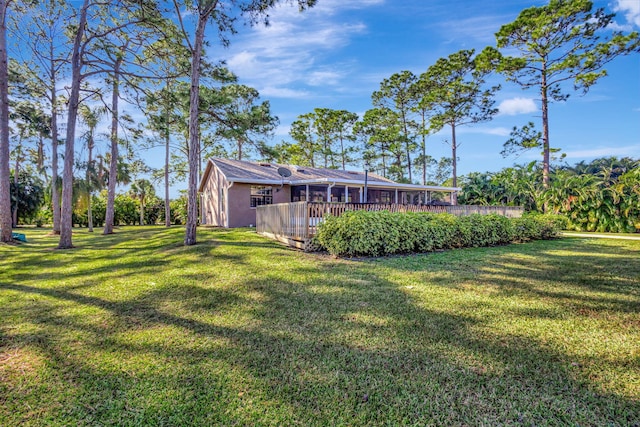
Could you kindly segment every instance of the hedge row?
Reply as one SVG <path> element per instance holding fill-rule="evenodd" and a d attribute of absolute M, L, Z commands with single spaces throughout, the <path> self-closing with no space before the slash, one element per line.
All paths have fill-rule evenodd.
<path fill-rule="evenodd" d="M 534 240 L 555 238 L 566 225 L 566 219 L 556 215 L 527 215 L 520 218 L 508 218 L 498 215 L 483 215 L 477 214 L 460 217 L 448 214 L 420 213 L 391 213 L 387 211 L 349 211 L 338 217 L 328 216 L 319 224 L 316 239 L 320 246 L 336 256 L 377 256 L 402 253 L 419 253 L 452 248 L 491 246 Z"/>

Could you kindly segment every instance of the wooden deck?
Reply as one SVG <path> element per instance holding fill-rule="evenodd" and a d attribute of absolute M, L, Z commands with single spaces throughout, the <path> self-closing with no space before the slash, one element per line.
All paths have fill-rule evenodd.
<path fill-rule="evenodd" d="M 383 204 L 355 203 L 340 203 L 294 202 L 280 204 L 264 205 L 257 207 L 256 231 L 260 234 L 280 241 L 294 247 L 305 249 L 311 238 L 315 235 L 316 227 L 326 215 L 338 216 L 347 211 L 363 210 L 372 211 L 448 213 L 460 216 L 475 214 L 497 214 L 509 217 L 520 217 L 523 212 L 523 207 L 491 206 L 470 206 L 466 205 L 446 206 Z"/>

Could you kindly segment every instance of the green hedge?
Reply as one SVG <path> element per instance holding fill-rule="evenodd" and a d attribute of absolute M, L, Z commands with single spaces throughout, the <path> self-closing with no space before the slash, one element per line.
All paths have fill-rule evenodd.
<path fill-rule="evenodd" d="M 387 211 L 349 211 L 338 217 L 328 216 L 319 224 L 316 240 L 320 246 L 336 256 L 378 256 L 402 253 L 419 253 L 454 248 L 492 246 L 532 240 L 555 238 L 566 225 L 566 220 L 562 217 L 554 215 L 527 215 L 520 218 L 508 218 L 498 215 L 473 215 L 458 217 L 448 214 L 418 213 L 391 213 Z"/>

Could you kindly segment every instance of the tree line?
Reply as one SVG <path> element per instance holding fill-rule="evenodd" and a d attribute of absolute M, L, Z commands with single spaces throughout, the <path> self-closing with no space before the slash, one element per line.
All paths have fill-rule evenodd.
<path fill-rule="evenodd" d="M 386 78 L 372 95 L 372 107 L 361 118 L 349 111 L 320 108 L 302 115 L 290 126 L 293 141 L 270 146 L 265 141 L 279 123 L 255 89 L 240 84 L 223 63 L 210 63 L 204 54 L 209 26 L 213 28 L 221 45 L 227 45 L 239 22 L 268 23 L 268 11 L 278 4 L 279 0 L 212 0 L 163 2 L 82 0 L 76 7 L 63 0 L 34 2 L 0 0 L 0 240 L 11 241 L 11 164 L 13 160 L 14 193 L 23 168 L 30 167 L 43 177 L 50 199 L 54 233 L 60 234 L 59 248 L 72 248 L 73 214 L 82 193 L 87 206 L 87 221 L 91 226 L 93 195 L 106 192 L 104 234 L 114 232 L 116 186 L 128 169 L 133 175 L 152 172 L 165 185 L 165 220 L 171 218 L 168 189 L 172 179 L 188 178 L 185 244 L 196 244 L 197 190 L 203 159 L 210 155 L 226 155 L 242 159 L 254 154 L 264 159 L 337 168 L 364 161 L 373 170 L 402 182 L 436 182 L 451 172 L 453 186 L 457 185 L 458 127 L 490 120 L 496 113 L 493 100 L 500 86 L 487 84 L 489 77 L 496 74 L 538 93 L 542 106 L 541 132 L 532 123 L 515 129 L 504 150 L 542 149 L 542 187 L 551 186 L 550 145 L 548 127 L 549 102 L 565 100 L 573 89 L 585 92 L 605 74 L 604 66 L 616 57 L 640 50 L 639 34 L 610 30 L 614 16 L 584 0 L 551 0 L 548 5 L 523 10 L 515 21 L 502 27 L 496 35 L 496 46 L 459 51 L 439 60 L 419 76 L 405 70 Z M 448 127 L 452 152 L 450 159 L 432 159 L 425 148 L 429 135 Z M 143 163 L 141 148 L 161 144 L 165 149 L 164 169 L 150 172 Z M 138 121 L 123 112 L 123 102 L 145 116 Z M 316 0 L 293 1 L 301 11 L 314 5 Z M 105 134 L 96 128 L 104 116 L 111 122 Z M 19 46 L 10 56 L 7 41 Z"/>
<path fill-rule="evenodd" d="M 90 221 L 92 194 L 105 189 L 107 193 L 104 234 L 113 233 L 116 191 L 119 170 L 136 165 L 145 166 L 140 151 L 145 145 L 165 143 L 166 147 L 164 174 L 166 219 L 168 225 L 170 205 L 168 194 L 171 171 L 175 180 L 186 174 L 189 181 L 185 244 L 196 244 L 197 204 L 197 185 L 203 157 L 219 148 L 223 141 L 234 143 L 239 156 L 251 146 L 261 147 L 261 136 L 269 133 L 277 123 L 266 101 L 262 102 L 254 89 L 238 84 L 235 76 L 220 63 L 211 64 L 204 55 L 208 33 L 215 33 L 222 45 L 227 45 L 239 22 L 266 23 L 269 10 L 278 4 L 279 0 L 183 1 L 165 2 L 120 0 L 109 2 L 86 0 L 76 3 L 58 0 L 36 2 L 1 0 L 0 9 L 0 240 L 11 241 L 11 212 L 10 159 L 14 159 L 14 176 L 20 177 L 20 170 L 32 157 L 32 147 L 38 152 L 36 162 L 51 195 L 53 232 L 60 235 L 59 249 L 71 248 L 74 207 L 77 201 L 78 181 L 83 179 Z M 106 115 L 110 122 L 106 137 L 108 150 L 95 157 L 98 137 L 95 131 L 99 115 Z M 145 117 L 143 121 L 122 113 L 123 104 L 136 107 Z M 315 0 L 296 0 L 296 4 L 301 11 L 315 4 Z M 19 103 L 33 114 L 16 117 Z M 76 132 L 81 122 L 87 131 L 81 138 Z M 51 154 L 45 166 L 46 150 Z M 63 160 L 62 171 L 57 163 Z M 213 31 L 206 31 L 210 23 Z"/>
<path fill-rule="evenodd" d="M 592 2 L 551 0 L 548 5 L 523 10 L 514 22 L 502 26 L 496 34 L 496 45 L 487 47 L 478 53 L 473 49 L 462 50 L 438 60 L 419 76 L 407 70 L 396 73 L 382 81 L 371 97 L 373 108 L 365 112 L 362 118 L 349 111 L 320 108 L 300 116 L 292 125 L 290 135 L 294 142 L 284 142 L 277 147 L 278 160 L 315 166 L 343 168 L 362 159 L 379 174 L 401 182 L 433 183 L 429 178 L 429 170 L 435 170 L 435 175 L 441 175 L 444 166 L 450 168 L 453 187 L 458 185 L 457 169 L 460 141 L 456 131 L 461 127 L 489 121 L 499 112 L 495 107 L 495 96 L 502 86 L 489 83 L 501 76 L 525 89 L 536 90 L 541 106 L 541 131 L 532 122 L 513 129 L 502 153 L 506 156 L 524 150 L 536 149 L 542 153 L 542 183 L 545 188 L 550 186 L 552 154 L 560 149 L 552 146 L 549 137 L 549 105 L 555 101 L 566 101 L 573 90 L 583 94 L 606 74 L 605 65 L 618 56 L 639 52 L 640 42 L 637 33 L 608 32 L 615 14 L 608 14 L 602 9 L 593 10 Z M 444 129 L 448 130 L 451 155 L 448 161 L 442 159 L 438 162 L 428 155 L 426 138 Z M 506 50 L 517 55 L 507 57 L 501 53 Z"/>
<path fill-rule="evenodd" d="M 550 186 L 543 187 L 543 170 L 539 162 L 505 168 L 497 172 L 471 173 L 461 179 L 462 190 L 459 201 L 466 204 L 524 206 L 528 212 L 549 212 L 563 215 L 567 217 L 570 229 L 581 231 L 616 232 L 640 232 L 640 159 L 605 157 L 588 162 L 582 161 L 571 166 L 567 164 L 552 166 L 550 170 Z"/>

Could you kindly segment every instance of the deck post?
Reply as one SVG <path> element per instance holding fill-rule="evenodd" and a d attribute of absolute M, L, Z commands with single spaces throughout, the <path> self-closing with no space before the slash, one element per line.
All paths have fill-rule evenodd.
<path fill-rule="evenodd" d="M 310 207 L 309 202 L 305 202 L 305 206 L 304 213 L 305 211 L 304 224 L 305 235 L 304 237 L 305 241 L 309 240 L 310 236 L 310 230 L 309 223 L 310 211 L 309 213 Z"/>

